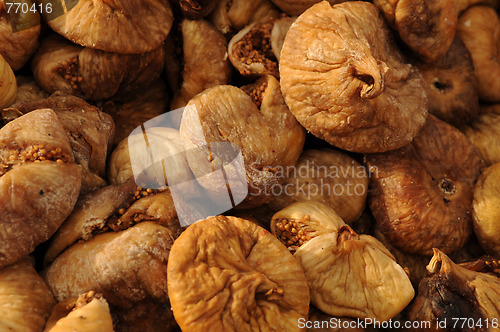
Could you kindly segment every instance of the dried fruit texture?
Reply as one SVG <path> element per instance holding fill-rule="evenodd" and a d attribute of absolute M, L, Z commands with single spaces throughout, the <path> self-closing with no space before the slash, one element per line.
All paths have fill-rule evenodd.
<path fill-rule="evenodd" d="M 310 8 L 299 17 L 289 30 L 282 49 L 280 63 L 280 70 L 282 89 L 287 105 L 300 123 L 313 134 L 333 145 L 346 150 L 369 153 L 380 152 L 396 149 L 409 143 L 421 128 L 426 119 L 428 105 L 424 81 L 417 68 L 405 63 L 405 60 L 392 39 L 391 33 L 376 7 L 367 2 L 347 2 L 332 6 L 326 2 L 321 2 Z"/>
<path fill-rule="evenodd" d="M 210 14 L 215 8 L 219 0 L 179 0 L 179 5 L 183 16 L 189 19 L 195 20 L 200 19 Z"/>
<path fill-rule="evenodd" d="M 57 91 L 81 97 L 85 99 L 96 100 L 107 99 L 113 97 L 122 98 L 132 93 L 140 91 L 157 79 L 164 67 L 164 47 L 159 47 L 149 52 L 141 54 L 122 54 L 105 52 L 76 45 L 55 34 L 49 36 L 42 41 L 40 47 L 34 57 L 32 63 L 33 73 L 37 81 L 43 89 L 50 93 Z"/>
<path fill-rule="evenodd" d="M 500 278 L 500 259 L 490 256 L 483 256 L 478 258 L 471 261 L 459 264 L 460 266 L 472 271 L 493 274 Z"/>
<path fill-rule="evenodd" d="M 274 23 L 271 33 L 271 47 L 275 57 L 279 61 L 280 59 L 281 51 L 287 33 L 290 27 L 296 19 L 296 17 L 284 17 L 277 19 Z"/>
<path fill-rule="evenodd" d="M 17 92 L 15 102 L 28 101 L 35 101 L 47 98 L 49 95 L 44 91 L 41 88 L 35 81 L 33 77 L 23 76 L 16 76 L 17 86 Z"/>
<path fill-rule="evenodd" d="M 339 151 L 331 149 L 322 149 L 318 150 L 307 150 L 302 153 L 294 169 L 290 171 L 279 195 L 274 198 L 269 205 L 272 210 L 277 211 L 294 202 L 311 200 L 320 202 L 333 208 L 346 223 L 350 223 L 359 218 L 365 206 L 368 189 L 368 175 L 364 167 L 349 156 Z"/>
<path fill-rule="evenodd" d="M 5 125 L 0 131 L 0 199 L 2 206 L 0 213 L 0 268 L 4 267 L 17 261 L 34 250 L 37 245 L 49 239 L 73 209 L 79 194 L 81 181 L 81 168 L 75 164 L 67 136 L 55 113 L 49 109 L 42 109 L 23 116 Z"/>
<path fill-rule="evenodd" d="M 497 0 L 456 0 L 454 1 L 456 9 L 459 14 L 459 15 L 464 11 L 470 7 L 476 5 L 485 5 L 490 6 L 496 9 L 500 6 L 500 2 Z"/>
<path fill-rule="evenodd" d="M 474 231 L 483 249 L 487 252 L 496 257 L 500 257 L 500 171 L 500 163 L 497 163 L 484 170 L 477 182 L 474 189 L 473 212 L 473 219 Z"/>
<path fill-rule="evenodd" d="M 334 317 L 330 315 L 324 313 L 316 309 L 311 309 L 309 315 L 309 321 L 311 321 L 311 328 L 307 328 L 306 332 L 344 332 L 342 331 L 361 332 L 366 331 L 366 329 L 359 327 L 354 327 L 358 325 L 356 320 L 348 318 L 342 318 Z M 351 325 L 351 328 L 347 327 Z"/>
<path fill-rule="evenodd" d="M 16 78 L 11 68 L 4 58 L 0 54 L 0 109 L 11 105 L 15 100 L 17 92 L 17 85 Z"/>
<path fill-rule="evenodd" d="M 464 245 L 472 231 L 472 195 L 473 187 L 482 170 L 483 163 L 477 150 L 462 133 L 452 126 L 430 115 L 421 131 L 411 144 L 398 150 L 380 154 L 367 155 L 366 159 L 371 175 L 369 202 L 371 210 L 381 231 L 391 244 L 404 252 L 425 255 L 432 255 L 432 248 L 437 248 L 447 253 L 458 251 Z"/>
<path fill-rule="evenodd" d="M 82 0 L 72 3 L 73 7 L 62 10 L 66 6 L 63 1 L 39 0 L 45 9 L 48 3 L 52 3 L 54 9 L 53 13 L 43 12 L 42 15 L 52 29 L 66 38 L 80 45 L 104 51 L 125 54 L 137 54 L 152 51 L 159 47 L 166 38 L 173 23 L 173 15 L 168 1 L 158 0 L 147 0 L 139 2 L 131 0 L 97 0 Z"/>
<path fill-rule="evenodd" d="M 82 180 L 81 193 L 85 194 L 102 187 L 106 185 L 106 160 L 114 132 L 114 124 L 110 115 L 103 113 L 97 108 L 87 103 L 78 97 L 56 93 L 49 98 L 35 101 L 22 102 L 12 105 L 11 108 L 25 114 L 41 108 L 50 108 L 56 113 L 59 120 L 65 130 L 71 146 L 75 159 L 76 163 L 82 166 Z"/>
<path fill-rule="evenodd" d="M 293 15 L 297 16 L 301 14 L 306 10 L 316 3 L 321 2 L 321 0 L 272 0 L 272 2 L 278 6 L 282 10 L 289 15 Z M 347 0 L 327 0 L 332 5 L 346 1 Z"/>
<path fill-rule="evenodd" d="M 409 309 L 408 316 L 410 320 L 419 321 L 431 321 L 433 330 L 436 330 L 436 320 L 442 321 L 446 319 L 450 322 L 453 318 L 470 319 L 485 321 L 500 317 L 500 278 L 491 275 L 468 270 L 454 263 L 443 252 L 436 251 L 427 268 L 432 275 L 420 282 L 417 298 Z M 485 328 L 483 323 L 483 331 L 493 331 L 498 329 L 490 327 Z M 477 329 L 468 329 L 472 331 Z"/>
<path fill-rule="evenodd" d="M 425 61 L 430 63 L 439 60 L 448 50 L 454 39 L 457 26 L 458 14 L 453 0 L 434 1 L 430 0 L 374 0 L 374 4 L 383 12 L 389 24 L 397 30 L 402 40 Z"/>
<path fill-rule="evenodd" d="M 231 73 L 231 67 L 227 55 L 227 41 L 220 31 L 216 29 L 205 20 L 197 20 L 195 21 L 184 19 L 181 24 L 183 40 L 183 49 L 184 69 L 182 74 L 183 82 L 179 90 L 174 97 L 172 101 L 171 109 L 175 109 L 183 107 L 187 104 L 192 97 L 208 88 L 218 85 L 227 84 Z"/>
<path fill-rule="evenodd" d="M 271 33 L 275 22 L 271 20 L 267 22 L 258 24 L 255 23 L 247 26 L 238 32 L 230 41 L 228 47 L 229 58 L 234 67 L 244 76 L 251 76 L 253 77 L 265 75 L 272 75 L 279 79 L 279 74 L 277 61 L 271 46 Z"/>
<path fill-rule="evenodd" d="M 49 289 L 42 279 L 35 270 L 29 257 L 24 259 L 15 264 L 0 270 L 0 311 L 2 314 L 0 317 L 0 330 L 5 331 L 15 331 L 38 332 L 42 330 L 53 306 L 56 303 Z"/>
<path fill-rule="evenodd" d="M 336 233 L 341 226 L 345 225 L 344 221 L 334 210 L 327 206 L 318 202 L 312 201 L 305 201 L 292 204 L 274 214 L 271 220 L 271 231 L 293 254 L 300 247 L 312 239 L 325 234 Z"/>
<path fill-rule="evenodd" d="M 45 327 L 45 332 L 64 332 L 68 331 L 79 332 L 113 332 L 113 323 L 107 301 L 101 296 L 92 291 L 81 295 L 76 299 L 70 299 L 59 303 L 54 309 Z"/>
<path fill-rule="evenodd" d="M 344 225 L 338 231 L 321 235 L 311 240 L 297 250 L 294 256 L 302 267 L 307 278 L 311 294 L 311 303 L 325 313 L 339 317 L 370 318 L 382 321 L 391 319 L 404 309 L 414 297 L 414 290 L 408 277 L 402 267 L 398 265 L 389 251 L 376 239 L 367 235 L 358 235 L 349 226 Z"/>
<path fill-rule="evenodd" d="M 302 270 L 294 259 L 274 236 L 262 228 L 247 220 L 231 217 L 217 216 L 200 221 L 188 227 L 174 243 L 168 265 L 168 290 L 175 319 L 183 331 L 213 330 L 218 331 L 252 331 L 256 330 L 275 331 L 299 331 L 298 319 L 307 317 L 309 306 L 308 287 Z"/>
<path fill-rule="evenodd" d="M 206 167 L 208 159 L 212 167 L 218 169 L 221 164 L 229 164 L 234 160 L 223 160 L 231 156 L 210 156 L 205 144 L 215 142 L 228 142 L 238 145 L 243 156 L 249 194 L 241 204 L 239 208 L 249 208 L 261 205 L 270 199 L 270 188 L 284 179 L 279 177 L 276 168 L 284 168 L 295 165 L 302 150 L 305 134 L 304 130 L 297 122 L 288 109 L 282 98 L 279 83 L 273 76 L 264 76 L 257 84 L 254 89 L 246 87 L 252 98 L 240 89 L 232 86 L 219 86 L 209 89 L 193 98 L 188 104 L 183 115 L 180 128 L 180 134 L 186 150 L 197 151 L 187 155 L 189 165 L 200 184 L 213 195 L 227 194 L 226 184 L 220 183 L 220 178 L 210 172 Z M 237 183 L 242 186 L 240 170 L 228 165 L 224 167 L 226 176 L 230 183 Z M 260 103 L 260 110 L 253 101 Z"/>
<path fill-rule="evenodd" d="M 143 301 L 163 303 L 168 303 L 166 276 L 167 270 L 167 262 L 175 234 L 169 229 L 151 222 L 142 222 L 122 232 L 100 234 L 88 241 L 78 242 L 67 249 L 43 272 L 43 276 L 57 300 L 61 301 L 67 298 L 74 297 L 91 290 L 103 294 L 109 304 L 125 309 L 131 309 L 135 303 Z"/>
<path fill-rule="evenodd" d="M 498 59 L 500 46 L 500 20 L 496 12 L 493 8 L 486 6 L 473 6 L 465 11 L 459 18 L 457 29 L 457 35 L 461 38 L 471 55 L 478 83 L 478 94 L 480 99 L 487 102 L 500 102 L 500 63 Z"/>
<path fill-rule="evenodd" d="M 446 122 L 458 126 L 471 122 L 479 114 L 479 103 L 477 89 L 477 82 L 470 54 L 459 38 L 455 38 L 447 53 L 436 62 L 431 64 L 421 63 L 416 64 L 423 75 L 425 80 L 429 99 L 429 112 Z"/>
<path fill-rule="evenodd" d="M 18 70 L 22 68 L 31 57 L 38 47 L 38 40 L 40 33 L 40 16 L 38 12 L 28 11 L 22 11 L 23 7 L 16 11 L 16 4 L 13 7 L 7 8 L 3 0 L 0 4 L 0 53 L 14 70 Z M 34 1 L 28 0 L 13 2 L 14 3 L 27 4 L 29 9 L 34 6 Z"/>
<path fill-rule="evenodd" d="M 115 331 L 126 332 L 156 332 L 160 331 L 165 332 L 179 332 L 180 330 L 174 319 L 172 311 L 169 305 L 157 303 L 140 302 L 142 303 L 135 303 L 133 308 L 130 310 L 124 310 L 117 307 L 111 307 L 111 308 Z"/>
<path fill-rule="evenodd" d="M 500 161 L 500 147 L 498 143 L 500 139 L 500 105 L 481 106 L 481 113 L 473 122 L 466 126 L 460 128 L 467 137 L 476 147 L 479 151 L 486 165 L 489 166 Z"/>

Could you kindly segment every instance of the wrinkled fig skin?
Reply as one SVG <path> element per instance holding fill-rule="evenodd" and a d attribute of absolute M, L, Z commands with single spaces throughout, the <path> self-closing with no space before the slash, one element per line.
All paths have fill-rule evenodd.
<path fill-rule="evenodd" d="M 229 80 L 231 72 L 231 67 L 227 55 L 227 41 L 220 31 L 216 29 L 205 20 L 192 20 L 184 19 L 181 24 L 183 40 L 184 69 L 182 74 L 183 82 L 179 90 L 174 97 L 172 101 L 171 109 L 175 109 L 186 106 L 190 99 L 199 93 L 211 87 L 227 84 Z"/>
<path fill-rule="evenodd" d="M 16 76 L 17 86 L 17 92 L 15 102 L 16 103 L 24 101 L 35 101 L 47 98 L 49 97 L 49 94 L 44 91 L 35 81 L 33 77 L 23 76 Z"/>
<path fill-rule="evenodd" d="M 309 302 L 307 282 L 300 267 L 284 246 L 269 232 L 249 221 L 233 217 L 216 216 L 200 221 L 188 227 L 174 243 L 168 265 L 168 289 L 174 316 L 181 329 L 186 332 L 193 331 L 299 331 L 298 319 L 307 317 Z"/>
<path fill-rule="evenodd" d="M 480 174 L 483 164 L 477 149 L 457 129 L 430 115 L 421 131 L 411 144 L 398 150 L 380 154 L 366 155 L 366 161 L 372 175 L 370 183 L 369 205 L 381 231 L 391 244 L 404 252 L 425 255 L 432 255 L 432 248 L 437 248 L 447 253 L 452 253 L 462 248 L 472 231 L 472 192 L 474 184 Z"/>
<path fill-rule="evenodd" d="M 67 249 L 48 267 L 43 271 L 43 276 L 58 301 L 92 290 L 103 294 L 110 304 L 122 308 L 132 308 L 135 303 L 143 301 L 152 301 L 162 303 L 168 303 L 166 277 L 169 252 L 174 239 L 174 233 L 169 229 L 150 222 L 142 222 L 122 232 L 100 234 L 88 241 L 78 242 Z"/>
<path fill-rule="evenodd" d="M 307 9 L 313 5 L 322 1 L 320 0 L 272 0 L 272 2 L 278 6 L 282 10 L 289 15 L 293 15 L 297 16 L 303 13 Z M 332 5 L 346 1 L 347 0 L 327 0 Z"/>
<path fill-rule="evenodd" d="M 459 38 L 455 38 L 447 53 L 436 62 L 430 64 L 422 63 L 416 64 L 423 75 L 425 80 L 429 99 L 429 112 L 436 116 L 442 120 L 455 126 L 459 126 L 470 122 L 479 114 L 479 103 L 477 89 L 477 82 L 470 54 Z"/>
<path fill-rule="evenodd" d="M 168 1 L 160 0 L 146 0 L 138 2 L 134 0 L 80 0 L 66 13 L 57 17 L 62 12 L 55 10 L 53 15 L 47 12 L 42 13 L 45 20 L 52 29 L 66 38 L 80 45 L 104 51 L 125 54 L 138 54 L 152 51 L 160 46 L 167 36 L 173 23 L 173 15 Z M 37 3 L 42 4 L 44 9 L 48 3 L 52 3 L 54 7 L 61 6 L 60 1 L 46 0 L 41 0 Z"/>
<path fill-rule="evenodd" d="M 374 0 L 374 4 L 383 12 L 389 24 L 397 30 L 402 40 L 426 62 L 431 63 L 440 59 L 448 50 L 454 39 L 457 25 L 458 14 L 455 5 L 454 0 L 442 0 L 438 1 L 428 0 Z"/>
<path fill-rule="evenodd" d="M 287 105 L 300 123 L 309 131 L 316 136 L 339 148 L 355 152 L 369 153 L 382 152 L 397 149 L 409 143 L 421 128 L 427 116 L 428 102 L 425 90 L 425 82 L 417 68 L 407 63 L 398 49 L 384 20 L 376 7 L 368 2 L 343 2 L 332 7 L 326 1 L 316 4 L 301 15 L 290 28 L 281 51 L 280 70 L 282 89 Z"/>
<path fill-rule="evenodd" d="M 30 258 L 26 258 L 12 265 L 0 270 L 0 313 L 0 331 L 38 332 L 42 331 L 46 321 L 56 301 L 45 283 L 35 270 Z"/>
<path fill-rule="evenodd" d="M 179 5 L 181 9 L 183 16 L 189 19 L 193 20 L 197 20 L 202 18 L 210 14 L 215 8 L 219 0 L 179 0 Z"/>
<path fill-rule="evenodd" d="M 478 95 L 481 100 L 487 102 L 500 102 L 500 61 L 498 60 L 500 47 L 500 20 L 496 12 L 493 8 L 485 6 L 473 6 L 465 11 L 459 18 L 457 29 L 457 35 L 461 38 L 471 55 L 478 83 Z"/>
<path fill-rule="evenodd" d="M 76 45 L 57 35 L 53 34 L 42 40 L 41 45 L 34 57 L 32 63 L 33 74 L 38 83 L 49 93 L 57 91 L 81 97 L 85 99 L 96 100 L 108 99 L 112 97 L 121 98 L 127 97 L 128 94 L 140 91 L 157 79 L 164 67 L 165 48 L 161 46 L 150 52 L 139 54 L 122 54 L 106 52 Z"/>
<path fill-rule="evenodd" d="M 500 317 L 500 279 L 494 276 L 468 270 L 455 264 L 444 254 L 435 249 L 435 254 L 427 268 L 432 275 L 422 280 L 419 286 L 418 295 L 408 312 L 408 319 L 415 321 L 430 321 L 432 325 L 430 331 L 444 330 L 436 328 L 436 319 L 451 321 L 455 318 L 472 319 L 476 322 L 480 320 L 485 321 Z M 482 328 L 466 329 L 460 331 L 496 331 L 497 329 L 491 327 L 487 329 L 483 323 Z M 447 330 L 452 331 L 449 325 Z"/>
<path fill-rule="evenodd" d="M 0 268 L 13 263 L 34 250 L 37 245 L 49 239 L 73 209 L 79 194 L 81 182 L 81 168 L 74 163 L 73 155 L 65 132 L 55 113 L 48 109 L 42 109 L 23 116 L 5 125 L 0 131 L 0 201 L 2 205 L 0 212 Z"/>

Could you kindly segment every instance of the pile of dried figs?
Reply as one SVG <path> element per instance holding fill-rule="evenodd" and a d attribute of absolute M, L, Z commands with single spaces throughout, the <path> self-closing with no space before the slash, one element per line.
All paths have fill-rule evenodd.
<path fill-rule="evenodd" d="M 500 331 L 500 0 L 373 0 L 369 1 L 313 0 L 7 0 L 0 2 L 0 331 L 36 332 L 263 331 L 373 331 L 387 329 L 421 331 Z"/>

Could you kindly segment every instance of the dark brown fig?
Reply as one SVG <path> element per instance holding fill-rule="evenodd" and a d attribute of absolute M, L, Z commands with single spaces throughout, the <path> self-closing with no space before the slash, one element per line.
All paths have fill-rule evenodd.
<path fill-rule="evenodd" d="M 196 20 L 204 17 L 210 14 L 215 8 L 219 0 L 179 0 L 179 5 L 183 16 L 189 19 Z"/>

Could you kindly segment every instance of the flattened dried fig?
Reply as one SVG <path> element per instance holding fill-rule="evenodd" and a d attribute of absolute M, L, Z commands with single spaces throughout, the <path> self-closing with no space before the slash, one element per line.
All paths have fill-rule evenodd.
<path fill-rule="evenodd" d="M 15 264 L 0 270 L 0 312 L 2 313 L 0 317 L 0 330 L 5 331 L 34 332 L 38 332 L 42 330 L 53 306 L 55 302 L 54 298 L 49 289 L 43 280 L 34 269 L 32 262 L 29 258 L 25 258 Z"/>
<path fill-rule="evenodd" d="M 500 168 L 500 163 L 496 163 L 483 171 L 476 184 L 474 189 L 473 212 L 473 219 L 474 231 L 483 249 L 487 252 L 497 257 L 500 257 Z"/>
<path fill-rule="evenodd" d="M 457 34 L 470 52 L 478 82 L 478 94 L 480 99 L 489 102 L 500 102 L 500 63 L 498 59 L 500 47 L 500 20 L 496 12 L 493 8 L 485 6 L 472 6 L 461 15 L 458 22 L 457 30 Z"/>
<path fill-rule="evenodd" d="M 52 93 L 59 91 L 68 94 L 79 96 L 85 99 L 97 100 L 110 98 L 114 96 L 122 97 L 134 92 L 140 91 L 158 78 L 164 66 L 164 47 L 158 47 L 150 52 L 139 54 L 122 54 L 105 52 L 76 45 L 56 35 L 50 35 L 42 41 L 40 47 L 34 57 L 32 63 L 33 73 L 37 81 L 47 92 Z"/>
<path fill-rule="evenodd" d="M 274 236 L 262 228 L 247 220 L 232 217 L 216 216 L 196 223 L 188 227 L 174 243 L 168 264 L 168 289 L 174 316 L 183 331 L 213 330 L 218 331 L 252 331 L 256 330 L 299 331 L 298 319 L 307 317 L 309 306 L 308 287 L 302 270 L 294 259 Z"/>
<path fill-rule="evenodd" d="M 227 57 L 227 42 L 224 36 L 210 24 L 204 20 L 198 20 L 194 21 L 185 19 L 181 23 L 183 40 L 184 69 L 182 74 L 183 78 L 183 82 L 179 90 L 174 97 L 172 101 L 171 109 L 176 109 L 185 106 L 192 97 L 208 88 L 218 85 L 227 84 L 231 73 L 231 67 Z"/>
<path fill-rule="evenodd" d="M 437 320 L 442 321 L 446 319 L 450 321 L 457 319 L 468 321 L 469 320 L 476 322 L 500 318 L 500 278 L 488 274 L 471 271 L 453 263 L 445 254 L 436 249 L 427 269 L 432 275 L 420 282 L 417 298 L 410 308 L 408 318 L 415 321 L 427 321 L 431 322 L 433 330 L 437 330 L 436 324 Z M 485 327 L 484 322 L 481 331 L 493 331 L 498 329 L 494 327 Z M 473 327 L 464 331 L 477 331 L 475 323 Z"/>
<path fill-rule="evenodd" d="M 455 38 L 447 53 L 442 56 L 438 61 L 431 64 L 417 63 L 418 68 L 422 73 L 426 82 L 426 86 L 429 99 L 429 112 L 446 122 L 457 126 L 468 123 L 478 115 L 479 111 L 479 103 L 477 91 L 477 82 L 470 54 L 459 38 Z"/>
<path fill-rule="evenodd" d="M 398 265 L 389 251 L 376 239 L 367 235 L 358 235 L 349 226 L 344 225 L 336 232 L 324 234 L 314 238 L 299 248 L 294 255 L 297 260 L 304 270 L 311 292 L 311 302 L 322 311 L 331 315 L 341 317 L 370 318 L 382 321 L 391 319 L 405 308 L 412 299 L 415 293 L 408 277 L 402 267 Z"/>
<path fill-rule="evenodd" d="M 193 98 L 188 104 L 183 115 L 179 132 L 184 142 L 185 150 L 193 152 L 187 154 L 189 165 L 199 183 L 213 195 L 227 194 L 226 183 L 220 183 L 221 178 L 212 172 L 212 167 L 219 169 L 220 165 L 230 164 L 234 158 L 229 155 L 211 156 L 206 145 L 221 142 L 229 142 L 235 144 L 240 148 L 244 161 L 247 183 L 241 183 L 240 169 L 232 166 L 224 167 L 226 176 L 229 182 L 248 187 L 248 195 L 239 207 L 248 208 L 261 205 L 270 199 L 270 193 L 265 190 L 283 179 L 277 176 L 276 167 L 287 167 L 295 164 L 301 152 L 306 133 L 290 113 L 282 98 L 278 80 L 271 76 L 265 76 L 256 84 L 263 89 L 254 92 L 255 100 L 260 101 L 260 111 L 249 96 L 240 89 L 230 86 L 219 86 L 209 89 Z"/>
<path fill-rule="evenodd" d="M 440 1 L 424 0 L 374 0 L 374 4 L 383 12 L 387 20 L 398 32 L 402 40 L 426 62 L 433 62 L 439 60 L 448 50 L 454 39 L 457 25 L 458 15 L 455 7 L 454 0 L 444 0 Z"/>
<path fill-rule="evenodd" d="M 371 174 L 369 202 L 371 210 L 381 231 L 391 244 L 405 252 L 423 255 L 431 255 L 434 247 L 450 254 L 460 249 L 465 243 L 472 231 L 472 194 L 473 186 L 483 168 L 483 163 L 478 152 L 462 133 L 452 126 L 430 115 L 425 125 L 411 144 L 398 150 L 380 154 L 367 155 L 366 160 Z"/>
<path fill-rule="evenodd" d="M 327 2 L 318 3 L 302 14 L 291 27 L 284 42 L 280 60 L 280 71 L 283 94 L 290 110 L 301 124 L 314 135 L 337 147 L 350 151 L 372 153 L 397 149 L 409 143 L 421 128 L 426 119 L 428 105 L 424 81 L 418 69 L 406 63 L 392 38 L 391 33 L 376 7 L 366 2 L 357 1 L 338 4 L 333 7 Z"/>
<path fill-rule="evenodd" d="M 0 213 L 0 268 L 13 263 L 34 250 L 35 246 L 49 239 L 73 209 L 79 194 L 81 182 L 81 169 L 75 163 L 67 136 L 55 113 L 48 108 L 34 111 L 7 124 L 0 131 L 0 200 L 2 206 Z"/>
<path fill-rule="evenodd" d="M 80 45 L 104 51 L 125 54 L 137 54 L 152 51 L 159 47 L 166 38 L 173 23 L 173 15 L 168 1 L 160 0 L 147 0 L 139 2 L 131 0 L 82 0 L 70 2 L 68 7 L 66 1 L 40 0 L 39 2 L 45 9 L 49 3 L 53 6 L 52 12 L 44 11 L 42 15 L 52 29 L 66 38 Z"/>

